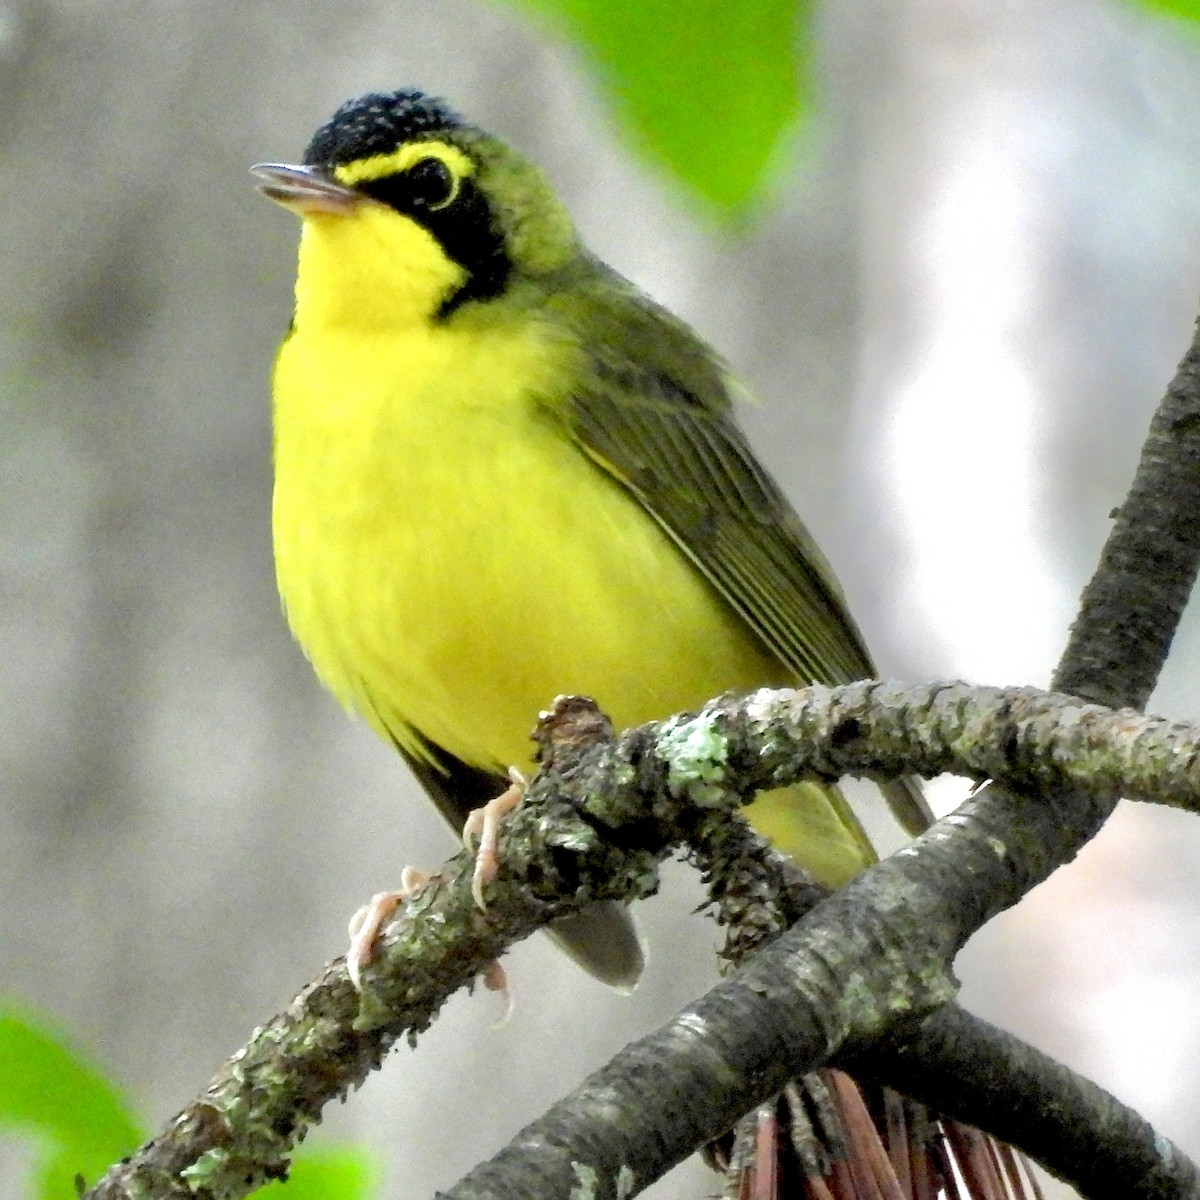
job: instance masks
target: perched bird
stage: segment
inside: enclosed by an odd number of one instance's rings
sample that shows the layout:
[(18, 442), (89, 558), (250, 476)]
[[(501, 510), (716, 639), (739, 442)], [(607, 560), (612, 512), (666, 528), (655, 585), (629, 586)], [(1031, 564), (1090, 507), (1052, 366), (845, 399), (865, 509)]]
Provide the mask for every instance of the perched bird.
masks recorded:
[[(846, 682), (873, 674), (872, 663), (827, 562), (780, 490), (756, 459), (731, 414), (732, 384), (722, 361), (693, 331), (588, 252), (545, 176), (517, 152), (418, 91), (351, 100), (314, 134), (301, 165), (261, 164), (254, 169), (263, 193), (303, 217), (293, 319), (274, 370), (275, 476), (273, 523), (278, 582), (288, 622), (324, 684), (398, 748), (442, 813), (454, 826), (507, 787), (509, 767), (529, 765), (535, 714), (560, 692), (590, 694), (620, 728), (695, 707), (718, 693), (775, 685)], [(859, 824), (836, 787), (813, 784), (768, 793), (748, 809), (751, 821), (824, 884), (838, 887), (875, 857)], [(642, 947), (624, 907), (599, 905), (551, 931), (584, 967), (613, 986), (632, 986), (642, 967)], [(929, 817), (918, 790), (901, 782), (886, 792), (903, 827), (917, 832)]]
[[(590, 254), (543, 174), (513, 150), (418, 92), (401, 92), (350, 101), (313, 136), (301, 166), (264, 164), (254, 168), (266, 195), (303, 216), (294, 318), (274, 371), (275, 437), (274, 537), (279, 590), (290, 626), (328, 688), (397, 746), (446, 818), (460, 829), (469, 812), (506, 788), (508, 767), (529, 763), (535, 714), (560, 692), (592, 695), (619, 728), (662, 717), (726, 691), (817, 681), (837, 684), (873, 674), (872, 664), (825, 559), (734, 423), (726, 367), (695, 333)], [(838, 886), (874, 858), (869, 843), (837, 789), (812, 785), (766, 796), (750, 817), (823, 883)], [(617, 986), (635, 981), (642, 957), (624, 910), (613, 906), (555, 931), (586, 968)], [(907, 829), (923, 827), (925, 812), (917, 796), (903, 787), (892, 790)]]

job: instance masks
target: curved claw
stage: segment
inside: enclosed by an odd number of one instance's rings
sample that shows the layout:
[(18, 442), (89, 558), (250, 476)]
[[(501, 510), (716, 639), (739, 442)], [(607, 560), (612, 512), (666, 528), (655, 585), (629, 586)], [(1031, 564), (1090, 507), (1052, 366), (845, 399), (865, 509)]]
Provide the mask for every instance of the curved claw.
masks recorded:
[(377, 893), (353, 915), (349, 923), (348, 932), (351, 940), (346, 955), (347, 972), (356, 991), (362, 992), (361, 972), (372, 960), (378, 935), (383, 925), (401, 905), (407, 903), (429, 880), (428, 874), (414, 867), (405, 867), (402, 872), (400, 889)]
[(469, 814), (463, 827), (462, 836), (465, 849), (472, 850), (478, 838), (478, 846), (472, 883), (472, 894), (480, 911), (487, 911), (483, 891), (484, 886), (496, 878), (499, 870), (498, 845), (500, 828), (505, 818), (521, 803), (528, 785), (527, 780), (516, 768), (509, 768), (510, 785), (503, 793)]

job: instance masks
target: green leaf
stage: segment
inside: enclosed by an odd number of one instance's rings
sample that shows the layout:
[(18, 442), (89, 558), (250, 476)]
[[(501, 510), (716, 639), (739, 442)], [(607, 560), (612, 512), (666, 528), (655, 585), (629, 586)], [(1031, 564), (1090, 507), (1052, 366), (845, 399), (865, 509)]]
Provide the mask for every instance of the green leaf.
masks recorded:
[[(77, 1175), (93, 1184), (111, 1165), (146, 1141), (146, 1135), (119, 1091), (60, 1034), (50, 1032), (44, 1019), (20, 1012), (15, 1006), (0, 1003), (0, 1129), (31, 1137), (40, 1147), (33, 1171), (35, 1200), (75, 1200)], [(268, 1185), (257, 1193), (282, 1200), (368, 1200), (376, 1173), (367, 1155), (353, 1150), (326, 1149), (301, 1152), (294, 1160), (288, 1182)]]
[(759, 199), (783, 151), (786, 135), (797, 126), (806, 92), (807, 44), (811, 0), (512, 0), (568, 35), (587, 57), (637, 145), (677, 176), (690, 190), (728, 215)]
[(289, 1179), (284, 1183), (274, 1183), (258, 1190), (254, 1196), (268, 1200), (366, 1200), (373, 1190), (376, 1174), (372, 1163), (363, 1152), (350, 1150), (314, 1150), (298, 1154), (292, 1165)]
[(1141, 6), (1151, 10), (1166, 13), (1194, 21), (1200, 21), (1200, 0), (1140, 0)]
[(75, 1196), (74, 1179), (77, 1173), (92, 1181), (114, 1162), (144, 1141), (143, 1133), (121, 1093), (59, 1036), (50, 1034), (43, 1025), (8, 1005), (0, 1009), (0, 1127), (34, 1135), (45, 1148), (35, 1167), (36, 1196), (41, 1200), (70, 1200)]

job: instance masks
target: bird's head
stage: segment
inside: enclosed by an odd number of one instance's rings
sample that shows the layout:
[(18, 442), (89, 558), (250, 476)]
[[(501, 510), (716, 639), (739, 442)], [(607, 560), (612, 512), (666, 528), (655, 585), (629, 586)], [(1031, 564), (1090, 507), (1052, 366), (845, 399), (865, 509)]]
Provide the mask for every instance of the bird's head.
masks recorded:
[(413, 90), (370, 95), (345, 103), (312, 137), (301, 165), (266, 163), (253, 167), (261, 192), (304, 218), (296, 292), (296, 319), (379, 329), (446, 319), (466, 306), (495, 300), (520, 283), (555, 273), (578, 252), (578, 239), (567, 213), (540, 171), (504, 143), (465, 123), (443, 103)]

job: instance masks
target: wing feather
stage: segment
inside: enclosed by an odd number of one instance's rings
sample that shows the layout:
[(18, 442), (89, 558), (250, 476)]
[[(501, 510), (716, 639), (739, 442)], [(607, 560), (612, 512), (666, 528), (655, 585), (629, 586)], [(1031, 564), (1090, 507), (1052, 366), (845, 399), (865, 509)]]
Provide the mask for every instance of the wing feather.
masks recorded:
[[(731, 414), (730, 379), (722, 363), (685, 325), (599, 263), (591, 263), (597, 286), (573, 290), (573, 308), (556, 316), (574, 322), (587, 357), (568, 401), (566, 419), (580, 448), (633, 495), (743, 619), (765, 647), (798, 683), (841, 684), (876, 674), (862, 636), (825, 557), (776, 483), (758, 462)], [(901, 780), (884, 787), (889, 804), (909, 833), (920, 832), (932, 819), (916, 780)]]
[(595, 361), (571, 397), (569, 419), (573, 435), (587, 454), (637, 498), (798, 682), (844, 683), (873, 674), (871, 659), (826, 560), (776, 484), (756, 460), (730, 414), (726, 384), (720, 365), (710, 357), (705, 383), (716, 399), (699, 403), (647, 354), (616, 372)]

